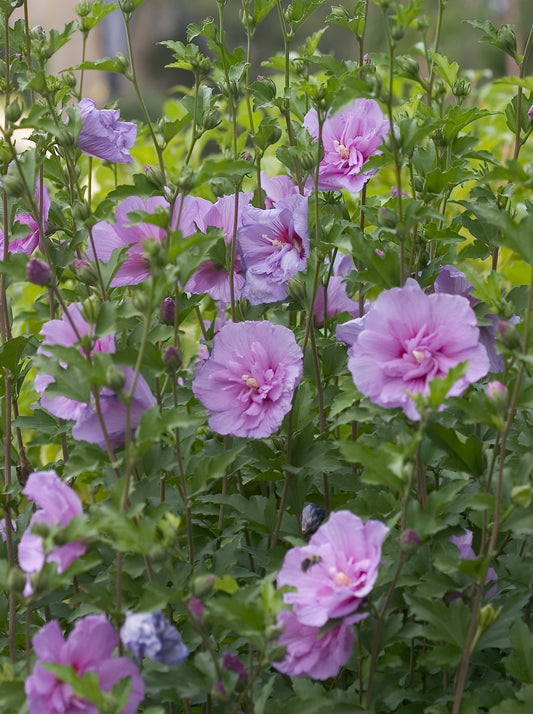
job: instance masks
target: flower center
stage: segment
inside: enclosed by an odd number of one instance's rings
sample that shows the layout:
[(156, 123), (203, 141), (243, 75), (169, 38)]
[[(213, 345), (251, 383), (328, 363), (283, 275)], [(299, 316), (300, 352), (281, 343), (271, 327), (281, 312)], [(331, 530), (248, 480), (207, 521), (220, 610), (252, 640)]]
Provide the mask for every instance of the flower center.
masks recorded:
[(259, 385), (255, 378), (254, 378), (247, 374), (243, 374), (241, 378), (245, 383), (248, 388), (252, 389), (257, 390)]
[(350, 155), (350, 151), (345, 145), (341, 144), (338, 140), (334, 140), (334, 143), (335, 149), (341, 158), (345, 161), (349, 159)]
[(337, 571), (337, 569), (332, 566), (329, 570), (330, 574), (334, 577), (336, 584), (342, 586), (347, 586), (351, 584), (352, 580), (348, 575), (341, 571)]
[(425, 351), (423, 350), (416, 349), (412, 351), (413, 358), (414, 357), (418, 364), (422, 363), (425, 357)]

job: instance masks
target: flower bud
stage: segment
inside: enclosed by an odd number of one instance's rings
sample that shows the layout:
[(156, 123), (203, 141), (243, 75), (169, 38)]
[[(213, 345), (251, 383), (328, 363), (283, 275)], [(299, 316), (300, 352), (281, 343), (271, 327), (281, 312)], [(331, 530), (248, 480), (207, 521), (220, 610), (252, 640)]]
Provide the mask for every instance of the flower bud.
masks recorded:
[(488, 604), (480, 608), (478, 615), (477, 620), (478, 627), (482, 630), (484, 630), (495, 622), (499, 616), (501, 612), (501, 608), (495, 609), (492, 605)]
[(151, 305), (150, 304), (150, 298), (142, 292), (137, 292), (133, 297), (133, 304), (136, 310), (143, 314), (150, 310)]
[(26, 583), (26, 577), (22, 570), (16, 566), (10, 569), (8, 575), (7, 581), (8, 589), (15, 592), (22, 593)]
[(51, 285), (51, 269), (47, 263), (37, 258), (31, 258), (26, 266), (26, 274), (29, 281), (34, 284), (40, 286), (47, 286)]
[(393, 211), (385, 207), (381, 207), (378, 212), (378, 223), (382, 226), (388, 228), (395, 228), (398, 222), (398, 218), (397, 214)]
[(176, 372), (180, 367), (182, 363), (182, 358), (179, 352), (175, 347), (171, 345), (165, 351), (163, 359), (168, 369), (172, 372)]
[(76, 12), (79, 17), (85, 17), (89, 15), (91, 10), (91, 3), (86, 0), (82, 0), (82, 2), (78, 3), (75, 8)]
[(204, 615), (206, 609), (204, 604), (196, 597), (192, 597), (188, 604), (188, 611), (192, 617), (200, 622), (202, 622)]
[(162, 300), (160, 311), (161, 321), (168, 325), (172, 325), (174, 323), (175, 311), (175, 303), (174, 299), (170, 297), (167, 297)]
[(533, 105), (529, 108), (528, 112), (528, 116), (531, 122), (533, 123)]
[(302, 512), (301, 529), (303, 536), (311, 536), (319, 527), (326, 517), (326, 512), (324, 508), (314, 503), (310, 503), (305, 506)]
[(81, 311), (82, 315), (87, 322), (94, 324), (100, 308), (101, 302), (96, 295), (91, 295), (82, 302)]
[(400, 546), (400, 550), (403, 554), (408, 555), (412, 555), (418, 548), (421, 544), (421, 539), (419, 534), (415, 530), (411, 529), (407, 529), (402, 533)]
[(219, 112), (215, 109), (205, 113), (202, 119), (202, 126), (206, 131), (211, 130), (217, 127), (220, 123), (220, 116)]
[(470, 94), (471, 90), (471, 84), (468, 80), (462, 79), (455, 82), (452, 88), (452, 93), (458, 98), (466, 97)]
[(89, 285), (93, 285), (97, 283), (97, 274), (96, 272), (88, 261), (82, 258), (75, 258), (72, 265), (72, 269), (79, 281)]
[(22, 108), (17, 99), (13, 99), (7, 106), (5, 109), (5, 115), (7, 120), (12, 123), (16, 122), (20, 117), (22, 113)]
[(531, 484), (524, 484), (517, 486), (513, 487), (511, 493), (511, 502), (516, 506), (522, 508), (527, 508), (530, 506), (532, 499)]
[(125, 384), (125, 375), (123, 371), (119, 366), (115, 365), (110, 365), (106, 372), (106, 385), (111, 389), (116, 392), (121, 392)]
[(193, 593), (197, 596), (201, 596), (206, 594), (211, 591), (214, 585), (215, 581), (215, 576), (212, 574), (206, 574), (195, 577), (192, 583), (192, 587)]
[(303, 151), (300, 156), (299, 159), (300, 164), (305, 171), (310, 171), (315, 168), (317, 163), (316, 158), (312, 153), (307, 151)]
[(13, 174), (8, 174), (2, 177), (1, 182), (2, 187), (6, 193), (10, 197), (19, 197), (23, 195), (24, 191), (24, 186), (22, 180), (17, 176)]
[(504, 401), (507, 395), (507, 388), (500, 381), (496, 380), (492, 380), (487, 384), (486, 389), (486, 393), (489, 399), (496, 401)]

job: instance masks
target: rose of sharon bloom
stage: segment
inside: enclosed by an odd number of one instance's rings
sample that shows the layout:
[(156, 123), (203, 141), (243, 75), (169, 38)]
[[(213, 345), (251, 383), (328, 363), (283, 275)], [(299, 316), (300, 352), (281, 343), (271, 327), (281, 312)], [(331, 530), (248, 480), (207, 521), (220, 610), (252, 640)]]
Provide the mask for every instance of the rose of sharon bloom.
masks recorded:
[[(473, 297), (469, 294), (473, 291), (473, 286), (466, 278), (463, 272), (452, 265), (442, 265), (434, 284), (434, 289), (436, 293), (446, 293), (460, 295), (468, 299), (469, 303), (472, 308), (481, 301)], [(489, 325), (484, 325), (480, 327), (480, 341), (485, 347), (489, 360), (491, 372), (502, 372), (504, 368), (504, 357), (496, 351), (496, 327), (500, 321), (496, 315), (487, 313), (486, 317), (491, 320), (493, 324)], [(518, 316), (514, 316), (509, 322), (509, 324), (516, 324), (519, 320)]]
[[(93, 333), (93, 326), (86, 322), (80, 311), (81, 303), (73, 303), (67, 307), (67, 314), (63, 314), (61, 319), (50, 320), (43, 324), (41, 332), (44, 337), (43, 344), (38, 348), (38, 353), (50, 356), (46, 349), (46, 345), (60, 345), (70, 347), (78, 343), (78, 337), (84, 337)], [(51, 375), (43, 374), (36, 376), (34, 385), (37, 392), (41, 394), (41, 406), (59, 418), (68, 419), (77, 419), (84, 407), (84, 403), (61, 396), (50, 397), (45, 394), (46, 387), (55, 381)], [(95, 340), (91, 349), (91, 354), (97, 352), (114, 353), (116, 349), (114, 336), (110, 335)]]
[[(40, 244), (40, 238), (39, 225), (32, 213), (22, 213), (15, 216), (14, 223), (27, 226), (30, 230), (24, 238), (18, 238), (9, 241), (8, 248), (9, 252), (14, 253), (24, 253), (30, 257)], [(42, 219), (43, 229), (46, 230), (50, 205), (50, 197), (45, 185), (42, 186)], [(0, 259), (3, 259), (4, 245), (4, 234), (0, 229)], [(40, 186), (37, 185), (34, 194), (38, 207), (40, 203)]]
[(26, 679), (25, 686), (29, 714), (98, 714), (98, 708), (88, 700), (75, 696), (71, 686), (56, 678), (54, 674), (43, 667), (44, 663), (54, 663), (66, 666), (72, 666), (79, 677), (83, 677), (87, 672), (95, 672), (98, 676), (99, 688), (104, 692), (110, 692), (115, 684), (127, 677), (131, 677), (131, 687), (128, 701), (120, 714), (135, 714), (140, 703), (144, 698), (144, 682), (135, 663), (127, 657), (113, 657), (112, 653), (118, 643), (118, 637), (105, 615), (89, 615), (77, 621), (70, 635), (64, 640), (58, 621), (53, 620), (45, 625), (32, 639), (33, 648), (38, 658), (31, 676)]
[(404, 287), (384, 291), (371, 306), (365, 318), (363, 327), (348, 350), (348, 365), (356, 387), (378, 405), (387, 408), (402, 407), (409, 419), (418, 420), (420, 416), (409, 393), (428, 395), (430, 380), (445, 377), (451, 368), (462, 362), (468, 361), (466, 373), (449, 389), (448, 396), (458, 396), (471, 384), (485, 376), (489, 370), (489, 361), (485, 347), (481, 343), (476, 317), (466, 298), (443, 293), (427, 295), (414, 280), (409, 279)]
[[(389, 529), (382, 523), (373, 519), (364, 523), (359, 517), (348, 511), (333, 512), (327, 522), (321, 525), (311, 538), (307, 546), (293, 548), (288, 551), (277, 577), (277, 586), (290, 585), (297, 591), (284, 594), (284, 602), (292, 605), (294, 614), (300, 622), (308, 626), (321, 628), (330, 619), (353, 615), (374, 586), (381, 560), (381, 545)], [(359, 619), (366, 617), (364, 612)]]
[[(115, 391), (103, 387), (99, 396), (101, 410), (107, 433), (112, 448), (119, 448), (124, 444), (126, 429), (126, 406)], [(83, 404), (82, 408), (76, 417), (76, 421), (72, 429), (72, 435), (74, 439), (96, 444), (104, 450), (107, 445), (94, 404), (92, 400), (90, 404)], [(156, 405), (156, 400), (144, 378), (139, 373), (131, 400), (130, 417), (131, 439), (139, 425), (143, 412)], [(123, 368), (125, 382), (123, 388), (123, 393), (130, 393), (135, 370), (131, 368)]]
[[(221, 196), (214, 205), (203, 199), (198, 199), (198, 213), (195, 219), (195, 223), (199, 231), (206, 232), (209, 226), (220, 228), (224, 231), (224, 239), (227, 244), (232, 243), (234, 231), (240, 227), (242, 223), (243, 212), (250, 203), (253, 193), (239, 193), (237, 204), (237, 223), (235, 227), (235, 195)], [(224, 265), (209, 260), (203, 262), (191, 276), (184, 287), (186, 291), (195, 294), (208, 294), (215, 300), (226, 304), (230, 302), (231, 298), (230, 276)], [(240, 298), (244, 280), (240, 256), (236, 252), (234, 265), (233, 284), (234, 299)]]
[(328, 320), (341, 313), (346, 312), (354, 316), (359, 314), (359, 304), (348, 296), (345, 283), (342, 278), (356, 268), (350, 256), (346, 254), (338, 253), (333, 264), (333, 269), (328, 281), (326, 290), (324, 286), (319, 286), (316, 296), (313, 308), (313, 312), (317, 326), (323, 326), (325, 316)]
[[(54, 381), (52, 375), (43, 374), (35, 376), (35, 390), (41, 393), (41, 405), (51, 413), (60, 418), (75, 421), (72, 431), (73, 438), (96, 444), (105, 449), (106, 443), (92, 396), (89, 404), (61, 396), (48, 397), (45, 390), (48, 385)], [(41, 332), (46, 336), (38, 352), (47, 355), (46, 345), (57, 345), (72, 346), (78, 343), (78, 336), (83, 337), (92, 333), (93, 329), (82, 317), (78, 302), (67, 307), (68, 317), (65, 313), (60, 320), (51, 320), (44, 324)], [(115, 448), (121, 446), (125, 441), (126, 407), (117, 393), (110, 389), (104, 387), (100, 392), (100, 406), (111, 446)], [(139, 374), (132, 397), (130, 422), (132, 437), (140, 421), (143, 412), (157, 403), (143, 376)], [(90, 353), (99, 352), (114, 353), (116, 349), (114, 336), (110, 335), (95, 340)], [(125, 382), (123, 388), (124, 393), (130, 391), (133, 382), (134, 370), (130, 368), (124, 368)]]
[(245, 284), (241, 294), (254, 305), (280, 301), (287, 297), (287, 283), (297, 272), (305, 270), (310, 247), (308, 229), (308, 198), (298, 194), (289, 196), (277, 202), (276, 208), (263, 210), (248, 206), (243, 213), (243, 224), (238, 233), (237, 238), (245, 273)]
[(45, 556), (42, 540), (40, 536), (31, 533), (33, 524), (41, 524), (59, 526), (64, 528), (69, 524), (73, 517), (82, 514), (82, 504), (74, 490), (62, 482), (54, 470), (31, 473), (22, 492), (30, 500), (34, 501), (39, 508), (32, 516), (28, 528), (23, 534), (18, 547), (18, 555), (20, 567), (27, 574), (27, 580), (23, 593), (25, 597), (33, 593), (31, 582), (32, 575), (40, 571), (46, 562), (56, 562), (58, 573), (63, 572), (75, 560), (86, 552), (84, 544), (79, 540), (58, 547)]
[(320, 628), (307, 625), (300, 622), (294, 613), (288, 610), (281, 610), (278, 617), (278, 626), (284, 628), (278, 642), (286, 647), (285, 658), (281, 661), (272, 663), (275, 669), (290, 676), (307, 677), (318, 680), (323, 680), (336, 676), (342, 666), (348, 662), (352, 653), (355, 636), (353, 624), (365, 615), (355, 615), (342, 619), (338, 625), (322, 634)]
[(280, 426), (284, 416), (290, 409), (294, 390), (302, 375), (303, 354), (292, 333), (288, 328), (268, 322), (245, 321), (240, 323), (228, 323), (216, 334), (211, 355), (198, 369), (193, 384), (194, 394), (208, 410), (210, 427), (214, 432), (250, 438), (262, 438), (272, 435)]
[[(327, 116), (322, 129), (322, 140), (324, 153), (319, 170), (319, 189), (326, 191), (345, 189), (351, 192), (358, 192), (376, 171), (364, 171), (364, 165), (371, 156), (378, 153), (378, 148), (389, 128), (389, 122), (385, 120), (378, 103), (371, 99), (357, 98), (353, 105), (333, 116)], [(319, 129), (317, 113), (313, 107), (305, 116), (303, 125), (315, 140), (318, 140)]]
[[(464, 534), (460, 536), (450, 536), (449, 541), (455, 545), (459, 550), (460, 558), (464, 560), (473, 560), (477, 557), (472, 547), (473, 537), (473, 533), (469, 530), (465, 530)], [(494, 585), (486, 592), (486, 598), (492, 598), (498, 594), (498, 576), (494, 568), (491, 567), (487, 569), (484, 582), (486, 586), (490, 582), (496, 581)]]
[(161, 611), (146, 613), (136, 613), (128, 612), (124, 623), (120, 631), (120, 638), (125, 647), (132, 651), (139, 662), (145, 657), (167, 665), (178, 664), (185, 660), (189, 655), (189, 651), (176, 628), (170, 623)]
[(129, 213), (139, 210), (151, 215), (159, 206), (168, 210), (168, 203), (163, 197), (157, 196), (148, 198), (144, 200), (136, 196), (130, 196), (117, 205), (115, 212), (116, 224), (110, 224), (105, 221), (101, 221), (95, 224), (92, 230), (93, 244), (89, 241), (88, 256), (91, 261), (97, 258), (105, 263), (109, 262), (114, 249), (128, 247), (126, 260), (120, 265), (109, 286), (114, 287), (138, 284), (142, 282), (150, 276), (150, 269), (149, 260), (145, 254), (144, 242), (150, 239), (161, 242), (167, 234), (165, 229), (149, 223), (132, 224), (128, 217)]
[(78, 148), (88, 156), (114, 162), (132, 163), (133, 160), (128, 150), (134, 145), (137, 135), (137, 127), (133, 122), (119, 122), (120, 110), (98, 110), (94, 101), (85, 97), (78, 104), (83, 123), (78, 139)]

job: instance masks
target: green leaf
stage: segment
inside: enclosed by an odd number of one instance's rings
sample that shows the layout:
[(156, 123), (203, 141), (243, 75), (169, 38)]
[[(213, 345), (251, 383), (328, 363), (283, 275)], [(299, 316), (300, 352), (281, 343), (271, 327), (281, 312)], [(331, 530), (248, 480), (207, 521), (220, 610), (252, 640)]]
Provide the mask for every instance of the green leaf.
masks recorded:
[(517, 619), (511, 629), (511, 642), (513, 647), (513, 651), (504, 661), (504, 665), (509, 674), (515, 679), (522, 683), (533, 685), (533, 636), (525, 622)]
[(471, 475), (479, 476), (483, 473), (484, 467), (481, 442), (476, 437), (472, 436), (462, 440), (458, 437), (455, 430), (445, 427), (437, 423), (428, 426), (427, 435), (436, 447), (443, 450), (447, 454), (449, 467), (456, 470), (463, 471)]
[(8, 340), (1, 345), (0, 346), (0, 366), (10, 371), (12, 375), (16, 376), (19, 371), (19, 363), (25, 348), (29, 340), (28, 337), (19, 336)]

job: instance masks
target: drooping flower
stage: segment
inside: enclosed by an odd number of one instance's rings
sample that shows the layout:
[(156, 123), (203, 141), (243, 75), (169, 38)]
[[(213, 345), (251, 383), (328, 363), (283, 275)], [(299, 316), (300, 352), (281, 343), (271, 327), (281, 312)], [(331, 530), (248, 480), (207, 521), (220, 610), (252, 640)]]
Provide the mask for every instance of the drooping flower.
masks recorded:
[(97, 258), (105, 263), (109, 262), (114, 249), (128, 247), (126, 260), (120, 265), (109, 286), (114, 287), (138, 284), (150, 276), (150, 267), (149, 260), (145, 253), (144, 242), (150, 239), (161, 242), (166, 235), (166, 230), (150, 223), (140, 223), (132, 224), (128, 216), (132, 211), (143, 211), (148, 214), (154, 213), (158, 206), (168, 210), (168, 202), (163, 197), (157, 196), (145, 199), (135, 196), (130, 196), (117, 205), (115, 212), (116, 221), (113, 225), (105, 221), (101, 221), (95, 224), (92, 230), (93, 243), (89, 242), (88, 253), (89, 259), (93, 261)]
[[(118, 448), (124, 444), (126, 432), (126, 418), (127, 408), (118, 393), (108, 388), (104, 388), (100, 391), (99, 399), (102, 416), (111, 447)], [(104, 450), (107, 445), (94, 402), (91, 400), (90, 404), (83, 403), (72, 429), (72, 435), (74, 439), (96, 444)], [(130, 439), (134, 437), (135, 431), (139, 425), (143, 413), (148, 409), (155, 406), (157, 402), (145, 379), (139, 374), (137, 378), (131, 400), (130, 413)], [(123, 368), (125, 380), (122, 392), (130, 393), (133, 383), (135, 370), (131, 368)]]
[[(39, 225), (32, 213), (20, 213), (14, 217), (14, 224), (25, 225), (30, 229), (27, 235), (21, 238), (16, 238), (9, 241), (8, 248), (9, 252), (14, 253), (24, 253), (30, 257), (40, 244), (40, 236)], [(42, 210), (42, 226), (45, 231), (47, 228), (49, 211), (51, 202), (47, 188), (43, 183), (42, 188), (42, 208), (40, 207), (41, 199), (41, 187), (39, 183), (35, 189), (34, 195), (38, 210)], [(4, 235), (2, 230), (0, 230), (0, 259), (3, 259), (4, 245)]]
[[(455, 536), (453, 535), (449, 537), (449, 541), (458, 548), (461, 560), (473, 560), (477, 557), (472, 547), (473, 539), (473, 532), (466, 529), (463, 535)], [(498, 576), (494, 568), (490, 567), (487, 570), (484, 581), (485, 585), (492, 582), (496, 583), (486, 592), (486, 598), (491, 598), (497, 595), (499, 589), (497, 584)]]
[(131, 677), (131, 687), (128, 701), (120, 714), (135, 714), (139, 704), (144, 699), (144, 682), (135, 663), (127, 657), (113, 657), (112, 653), (118, 643), (118, 637), (105, 615), (90, 615), (78, 620), (66, 640), (63, 636), (58, 622), (53, 620), (42, 627), (32, 640), (34, 650), (38, 658), (31, 676), (26, 679), (25, 684), (29, 714), (97, 714), (97, 707), (88, 700), (75, 695), (70, 685), (63, 682), (43, 666), (46, 663), (54, 663), (66, 666), (72, 666), (79, 677), (83, 677), (87, 672), (95, 672), (98, 676), (99, 688), (104, 692), (110, 692), (115, 684), (127, 677)]
[[(378, 148), (389, 128), (389, 122), (385, 120), (378, 103), (371, 99), (357, 98), (353, 105), (333, 116), (327, 116), (322, 128), (322, 140), (324, 152), (319, 171), (319, 189), (327, 191), (345, 189), (351, 192), (358, 192), (376, 171), (364, 171), (364, 165), (370, 157), (378, 152)], [(319, 129), (317, 113), (313, 107), (305, 116), (303, 124), (314, 139), (318, 141)]]
[[(452, 265), (440, 265), (439, 274), (434, 283), (434, 289), (436, 293), (445, 293), (449, 294), (460, 295), (468, 299), (469, 303), (472, 308), (480, 303), (480, 300), (471, 296), (473, 290), (473, 286), (466, 278), (463, 272)], [(480, 328), (480, 342), (484, 345), (489, 359), (491, 372), (502, 372), (504, 368), (504, 357), (496, 351), (496, 328), (500, 322), (497, 316), (489, 313), (485, 317), (491, 320), (492, 324), (488, 325), (482, 325)], [(518, 317), (516, 316), (509, 320), (510, 325), (518, 322)]]
[(167, 665), (178, 664), (185, 660), (189, 654), (189, 650), (182, 640), (178, 631), (167, 619), (161, 611), (145, 613), (136, 613), (128, 612), (124, 623), (120, 631), (120, 638), (125, 647), (132, 651), (139, 662), (145, 657)]
[(326, 517), (326, 512), (323, 507), (313, 503), (309, 503), (303, 508), (301, 522), (301, 530), (303, 535), (306, 536), (314, 534)]
[(331, 619), (351, 616), (357, 611), (363, 600), (371, 591), (376, 581), (381, 560), (381, 545), (389, 529), (382, 523), (373, 519), (363, 523), (359, 517), (348, 511), (339, 511), (331, 514), (327, 522), (321, 525), (311, 538), (307, 546), (293, 548), (288, 551), (277, 577), (277, 586), (290, 585), (297, 591), (285, 593), (284, 601), (292, 606), (294, 614), (300, 622), (308, 626), (320, 628)]
[[(95, 329), (83, 317), (80, 311), (81, 303), (73, 303), (67, 307), (61, 319), (55, 319), (44, 323), (40, 333), (44, 335), (44, 340), (38, 350), (38, 354), (51, 355), (45, 348), (49, 345), (58, 345), (70, 347), (78, 343), (79, 339), (92, 334)], [(48, 396), (45, 391), (48, 385), (54, 382), (54, 378), (47, 374), (36, 375), (34, 384), (36, 391), (41, 394), (41, 406), (59, 418), (68, 419), (77, 419), (84, 407), (84, 403), (62, 396)], [(114, 336), (109, 335), (94, 340), (91, 349), (91, 354), (97, 352), (114, 353), (116, 348)]]
[(278, 640), (279, 644), (286, 646), (286, 653), (283, 660), (272, 663), (275, 669), (290, 676), (307, 677), (318, 680), (323, 680), (336, 676), (342, 666), (348, 662), (352, 653), (355, 636), (353, 624), (365, 616), (358, 614), (343, 619), (334, 627), (322, 633), (320, 627), (315, 627), (304, 624), (289, 610), (281, 610), (278, 617), (278, 626), (284, 629)]
[(83, 123), (78, 139), (78, 146), (81, 151), (88, 156), (113, 162), (132, 163), (133, 160), (128, 150), (134, 145), (137, 135), (137, 126), (130, 122), (119, 121), (120, 110), (98, 110), (94, 101), (85, 97), (78, 105)]
[(288, 328), (265, 321), (261, 322), (246, 321), (239, 323), (228, 323), (216, 334), (211, 355), (198, 369), (193, 384), (194, 394), (206, 408), (209, 414), (209, 425), (214, 432), (250, 438), (262, 438), (272, 435), (280, 426), (284, 416), (291, 408), (293, 392), (302, 375), (303, 355), (292, 333)]
[(238, 656), (225, 650), (223, 654), (222, 666), (229, 671), (236, 673), (238, 676), (239, 681), (245, 685), (248, 679), (248, 674), (246, 669), (241, 661)]
[(310, 247), (308, 229), (308, 198), (298, 194), (289, 196), (279, 201), (274, 209), (258, 209), (250, 206), (243, 212), (243, 222), (237, 237), (245, 274), (245, 283), (241, 294), (254, 305), (284, 300), (287, 296), (287, 282), (299, 271), (305, 270)]
[(327, 290), (322, 284), (318, 288), (313, 308), (316, 325), (321, 326), (324, 324), (324, 318), (330, 319), (336, 315), (346, 312), (354, 316), (359, 314), (359, 304), (348, 296), (345, 283), (343, 281), (343, 277), (356, 268), (350, 256), (346, 254), (338, 253), (334, 261), (332, 271), (327, 284)]
[[(243, 213), (250, 202), (253, 194), (240, 192), (238, 196), (237, 203), (237, 214), (235, 214), (235, 195), (228, 195), (219, 197), (216, 203), (212, 204), (204, 200), (198, 204), (198, 211), (195, 221), (198, 231), (206, 232), (209, 226), (223, 229), (226, 244), (232, 244), (234, 232), (242, 225)], [(203, 262), (190, 277), (185, 286), (185, 290), (194, 294), (208, 294), (215, 300), (226, 304), (230, 302), (231, 298), (230, 275), (225, 266), (212, 260)], [(240, 298), (244, 280), (240, 257), (237, 251), (235, 257), (233, 279), (233, 292), (235, 300)]]
[[(73, 438), (97, 444), (102, 448), (106, 448), (106, 442), (92, 395), (90, 404), (61, 396), (47, 396), (46, 389), (54, 380), (53, 376), (46, 374), (36, 375), (34, 386), (41, 395), (41, 405), (51, 413), (60, 418), (75, 421), (72, 431)], [(82, 316), (79, 304), (75, 303), (67, 307), (68, 317), (65, 313), (60, 320), (51, 320), (44, 324), (41, 332), (46, 336), (38, 352), (42, 354), (49, 354), (46, 349), (47, 345), (74, 346), (82, 338), (93, 333), (94, 327), (88, 324)], [(99, 393), (100, 409), (111, 446), (116, 449), (124, 443), (126, 424), (126, 406), (117, 392), (105, 387)], [(157, 403), (145, 379), (139, 373), (131, 400), (130, 423), (132, 437), (140, 421), (143, 412)], [(97, 339), (92, 343), (91, 354), (97, 352), (114, 353), (116, 349), (114, 335), (109, 335)], [(128, 393), (133, 385), (134, 369), (124, 368), (124, 383), (121, 390)]]
[(428, 395), (430, 380), (445, 377), (451, 368), (462, 362), (468, 361), (466, 372), (450, 388), (447, 396), (460, 396), (467, 386), (487, 375), (490, 364), (485, 347), (481, 343), (476, 317), (466, 298), (445, 293), (426, 295), (414, 280), (409, 279), (404, 287), (384, 291), (371, 306), (364, 320), (364, 326), (348, 350), (348, 365), (356, 387), (378, 405), (387, 408), (402, 407), (410, 419), (417, 420), (421, 417), (409, 393)]
[(34, 501), (39, 508), (33, 515), (27, 529), (22, 536), (18, 548), (18, 555), (20, 567), (27, 574), (27, 581), (23, 592), (24, 596), (30, 596), (33, 591), (31, 580), (32, 575), (40, 571), (46, 562), (56, 562), (58, 573), (62, 573), (75, 560), (86, 552), (86, 548), (81, 540), (59, 546), (50, 553), (44, 554), (42, 537), (32, 533), (32, 526), (36, 524), (44, 524), (48, 526), (58, 526), (64, 528), (69, 524), (73, 517), (82, 514), (82, 503), (74, 490), (61, 481), (54, 470), (31, 473), (22, 492), (30, 500)]

